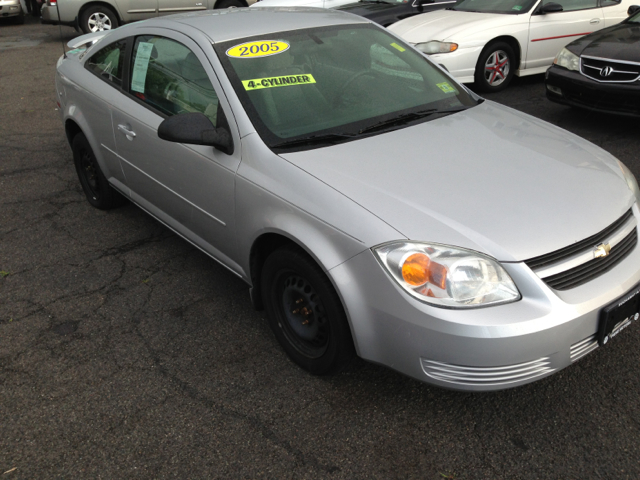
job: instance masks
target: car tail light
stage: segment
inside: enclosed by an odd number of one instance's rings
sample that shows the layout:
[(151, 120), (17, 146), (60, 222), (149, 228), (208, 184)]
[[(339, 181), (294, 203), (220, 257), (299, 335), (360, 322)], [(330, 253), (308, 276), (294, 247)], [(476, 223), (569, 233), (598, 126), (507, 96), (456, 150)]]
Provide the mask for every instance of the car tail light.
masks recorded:
[(47, 0), (47, 5), (50, 6), (57, 6), (57, 0)]

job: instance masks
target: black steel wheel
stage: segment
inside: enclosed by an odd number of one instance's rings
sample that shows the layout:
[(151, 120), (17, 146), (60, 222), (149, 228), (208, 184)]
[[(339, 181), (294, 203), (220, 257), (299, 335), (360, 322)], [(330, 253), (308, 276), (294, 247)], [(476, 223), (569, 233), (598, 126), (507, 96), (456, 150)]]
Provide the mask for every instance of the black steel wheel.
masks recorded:
[(270, 326), (280, 344), (293, 361), (313, 374), (322, 375), (335, 373), (341, 370), (351, 359), (354, 353), (353, 341), (347, 319), (339, 298), (330, 281), (313, 260), (305, 253), (294, 248), (283, 248), (272, 253), (267, 259), (263, 267), (261, 285), (262, 295)]
[(99, 165), (92, 149), (84, 134), (79, 133), (73, 138), (72, 147), (75, 167), (82, 187), (87, 199), (91, 205), (99, 209), (105, 210), (117, 207), (122, 205), (127, 202), (120, 194), (111, 188)]

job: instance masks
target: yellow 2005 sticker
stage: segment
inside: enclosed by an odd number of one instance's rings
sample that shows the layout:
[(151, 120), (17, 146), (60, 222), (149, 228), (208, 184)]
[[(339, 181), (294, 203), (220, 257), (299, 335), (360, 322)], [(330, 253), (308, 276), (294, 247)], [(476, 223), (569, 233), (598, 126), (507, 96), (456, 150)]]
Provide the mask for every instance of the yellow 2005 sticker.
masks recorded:
[(245, 88), (245, 90), (250, 91), (259, 89), (286, 86), (308, 84), (316, 83), (316, 82), (313, 76), (309, 74), (304, 74), (302, 75), (289, 75), (285, 76), (271, 77), (249, 80), (243, 80), (242, 83)]
[(287, 42), (279, 41), (266, 40), (264, 41), (259, 41), (249, 42), (229, 48), (226, 52), (227, 56), (235, 58), (252, 58), (269, 56), (278, 54), (287, 50), (291, 47)]

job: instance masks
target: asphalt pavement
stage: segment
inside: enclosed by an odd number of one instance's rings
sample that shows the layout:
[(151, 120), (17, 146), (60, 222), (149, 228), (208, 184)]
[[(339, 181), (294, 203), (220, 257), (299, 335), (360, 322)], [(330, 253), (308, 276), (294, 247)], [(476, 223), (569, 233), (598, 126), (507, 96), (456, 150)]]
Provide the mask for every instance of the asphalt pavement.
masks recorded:
[[(343, 374), (328, 378), (311, 376), (290, 362), (276, 343), (261, 313), (251, 309), (247, 285), (133, 205), (105, 213), (88, 205), (78, 182), (56, 104), (53, 69), (62, 51), (59, 29), (29, 18), (23, 27), (0, 19), (0, 480), (60, 478), (77, 479), (169, 478), (488, 479), (640, 479), (640, 326), (627, 329), (610, 344), (549, 378), (517, 389), (481, 394), (458, 393), (428, 386), (383, 367), (356, 360)], [(507, 91), (487, 97), (543, 119), (586, 138), (619, 157), (640, 177), (640, 121), (565, 108), (545, 100), (542, 76), (517, 79)], [(66, 43), (77, 34), (65, 26), (61, 37)]]

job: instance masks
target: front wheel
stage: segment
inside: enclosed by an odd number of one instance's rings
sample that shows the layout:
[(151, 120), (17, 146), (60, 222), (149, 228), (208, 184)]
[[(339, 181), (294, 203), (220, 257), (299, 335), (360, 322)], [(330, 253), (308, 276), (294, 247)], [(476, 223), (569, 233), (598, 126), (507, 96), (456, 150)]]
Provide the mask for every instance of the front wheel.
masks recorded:
[(486, 92), (497, 92), (506, 88), (511, 81), (516, 68), (515, 61), (515, 55), (510, 45), (504, 42), (494, 42), (485, 47), (478, 60), (475, 73), (475, 82), (477, 89)]
[(89, 8), (82, 13), (80, 20), (80, 27), (85, 34), (100, 31), (109, 30), (119, 27), (119, 22), (117, 16), (114, 11), (107, 7), (101, 5), (97, 5)]
[(229, 8), (230, 7), (242, 8), (248, 6), (239, 0), (218, 0), (220, 1), (216, 2), (215, 7), (217, 9)]
[(328, 278), (311, 258), (305, 253), (293, 248), (284, 248), (276, 251), (267, 258), (263, 267), (261, 281), (262, 296), (270, 326), (281, 346), (293, 361), (311, 373), (321, 375), (336, 373), (346, 366), (353, 356), (354, 352), (353, 342), (346, 315), (339, 298)]
[(72, 147), (75, 167), (83, 190), (87, 199), (91, 205), (99, 209), (106, 210), (118, 207), (126, 203), (126, 199), (116, 191), (111, 188), (97, 161), (94, 153), (89, 143), (84, 134), (79, 133), (73, 138)]

